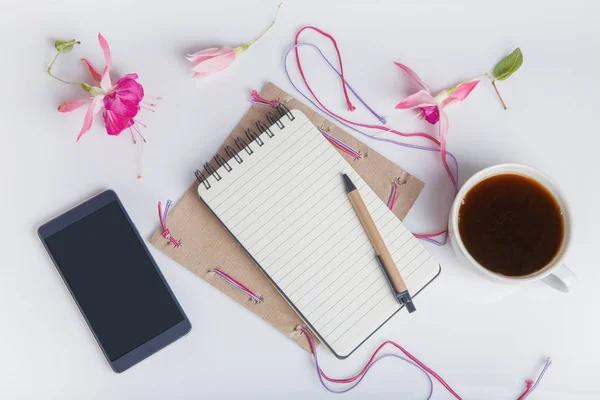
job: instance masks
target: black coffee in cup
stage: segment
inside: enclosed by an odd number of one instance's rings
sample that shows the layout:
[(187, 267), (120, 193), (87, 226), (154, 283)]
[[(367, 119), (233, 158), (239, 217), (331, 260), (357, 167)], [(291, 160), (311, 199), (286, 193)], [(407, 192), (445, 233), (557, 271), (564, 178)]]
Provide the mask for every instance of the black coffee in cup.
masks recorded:
[(466, 193), (459, 210), (459, 234), (467, 250), (476, 261), (487, 269), (495, 273), (515, 277), (529, 275), (541, 269), (550, 263), (560, 250), (564, 235), (564, 222), (561, 209), (555, 198), (545, 187), (535, 180), (521, 175), (508, 173), (493, 176), (481, 181)]

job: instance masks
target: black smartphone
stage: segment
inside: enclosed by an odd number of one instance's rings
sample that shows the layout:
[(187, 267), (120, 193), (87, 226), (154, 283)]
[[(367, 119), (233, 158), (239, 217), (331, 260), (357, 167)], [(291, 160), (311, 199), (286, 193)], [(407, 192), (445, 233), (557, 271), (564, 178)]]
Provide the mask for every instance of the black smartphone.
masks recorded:
[(81, 312), (112, 369), (116, 372), (122, 372), (188, 333), (191, 325), (115, 192), (107, 190), (41, 226), (38, 230), (39, 236)]

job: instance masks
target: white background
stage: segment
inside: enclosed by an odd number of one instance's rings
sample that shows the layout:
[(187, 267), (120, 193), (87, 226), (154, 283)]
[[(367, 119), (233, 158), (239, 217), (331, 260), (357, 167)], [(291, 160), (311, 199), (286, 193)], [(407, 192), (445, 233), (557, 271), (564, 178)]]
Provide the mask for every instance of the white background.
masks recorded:
[[(335, 35), (340, 45), (349, 82), (398, 129), (436, 132), (436, 128), (414, 119), (414, 112), (393, 110), (396, 103), (417, 88), (391, 62), (406, 62), (436, 91), (493, 68), (496, 61), (520, 45), (526, 59), (520, 71), (499, 86), (510, 109), (503, 112), (489, 82), (482, 82), (465, 102), (449, 108), (449, 148), (461, 160), (461, 182), (480, 168), (503, 162), (526, 163), (551, 175), (565, 191), (575, 227), (567, 261), (581, 281), (572, 294), (558, 293), (541, 282), (511, 289), (484, 282), (456, 261), (449, 248), (431, 248), (443, 266), (443, 274), (417, 298), (418, 313), (397, 315), (348, 360), (338, 361), (322, 347), (320, 355), (326, 373), (338, 377), (356, 373), (381, 340), (394, 339), (438, 372), (466, 399), (515, 399), (524, 387), (524, 380), (536, 376), (548, 355), (555, 361), (532, 399), (594, 399), (600, 396), (597, 361), (600, 357), (597, 247), (599, 222), (597, 168), (600, 47), (597, 1), (497, 1), (491, 2), (371, 1), (287, 1), (273, 30), (224, 72), (202, 81), (192, 80), (185, 54), (211, 46), (245, 44), (270, 23), (277, 1), (225, 2), (40, 1), (4, 1), (0, 7), (1, 142), (0, 147), (2, 234), (0, 247), (0, 398), (13, 399), (333, 398), (318, 383), (310, 356), (287, 338), (152, 247), (153, 254), (193, 324), (192, 333), (122, 375), (111, 372), (63, 284), (35, 235), (38, 225), (103, 189), (116, 189), (142, 234), (147, 237), (157, 226), (156, 201), (178, 198), (193, 180), (192, 171), (211, 156), (249, 106), (249, 92), (271, 81), (297, 96), (283, 73), (282, 57), (300, 26), (313, 24)], [(131, 71), (138, 73), (148, 95), (163, 96), (156, 113), (142, 112), (139, 118), (148, 125), (142, 180), (136, 179), (136, 150), (128, 135), (107, 137), (99, 115), (91, 131), (76, 144), (85, 109), (65, 115), (55, 109), (64, 100), (85, 97), (80, 87), (64, 85), (44, 73), (54, 54), (53, 40), (78, 38), (83, 44), (59, 59), (54, 73), (68, 79), (88, 79), (79, 58), (88, 57), (102, 67), (104, 60), (95, 35), (101, 31), (113, 49), (113, 79)], [(414, 231), (425, 231), (443, 226), (452, 191), (436, 156), (368, 141), (370, 145), (427, 183), (405, 223)], [(420, 373), (395, 359), (385, 359), (347, 398), (424, 398), (428, 386)], [(334, 110), (345, 110), (339, 82), (309, 50), (303, 55), (309, 79)], [(320, 44), (329, 56), (333, 55), (330, 44), (311, 33), (303, 38)], [(433, 399), (452, 398), (436, 384)], [(375, 122), (359, 110), (351, 117), (366, 122)]]

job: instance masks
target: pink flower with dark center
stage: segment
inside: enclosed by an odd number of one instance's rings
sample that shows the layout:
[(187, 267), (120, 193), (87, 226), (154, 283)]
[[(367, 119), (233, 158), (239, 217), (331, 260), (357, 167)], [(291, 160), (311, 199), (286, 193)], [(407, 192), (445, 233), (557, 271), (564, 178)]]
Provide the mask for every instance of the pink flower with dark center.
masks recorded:
[(112, 86), (110, 75), (112, 64), (110, 49), (102, 34), (98, 34), (99, 42), (104, 54), (106, 64), (104, 69), (101, 73), (88, 59), (82, 59), (88, 68), (91, 76), (97, 86), (92, 86), (81, 83), (82, 87), (92, 96), (85, 99), (67, 101), (58, 107), (58, 112), (70, 112), (84, 105), (89, 104), (81, 131), (77, 137), (77, 141), (90, 130), (95, 115), (102, 111), (107, 133), (112, 136), (120, 135), (124, 130), (129, 129), (133, 142), (136, 143), (135, 137), (137, 133), (144, 143), (146, 141), (139, 130), (138, 125), (146, 126), (134, 119), (142, 107), (153, 111), (155, 104), (143, 103), (144, 93), (142, 85), (137, 82), (138, 75), (134, 73), (125, 75)]
[(140, 109), (140, 103), (144, 96), (143, 87), (135, 80), (138, 78), (137, 74), (127, 74), (116, 83), (108, 94), (104, 96), (103, 101), (105, 109), (103, 116), (106, 126), (107, 133), (110, 135), (118, 135), (125, 129), (131, 127), (134, 123), (133, 117), (135, 117)]
[(432, 96), (430, 88), (426, 85), (414, 71), (405, 65), (396, 62), (395, 64), (408, 74), (414, 81), (422, 87), (421, 90), (407, 97), (395, 106), (396, 109), (410, 109), (417, 108), (422, 118), (431, 124), (435, 124), (439, 122), (439, 130), (440, 150), (443, 162), (446, 163), (446, 138), (448, 130), (448, 118), (443, 109), (451, 104), (465, 100), (479, 82), (479, 80), (465, 82), (448, 89), (440, 91), (436, 96)]

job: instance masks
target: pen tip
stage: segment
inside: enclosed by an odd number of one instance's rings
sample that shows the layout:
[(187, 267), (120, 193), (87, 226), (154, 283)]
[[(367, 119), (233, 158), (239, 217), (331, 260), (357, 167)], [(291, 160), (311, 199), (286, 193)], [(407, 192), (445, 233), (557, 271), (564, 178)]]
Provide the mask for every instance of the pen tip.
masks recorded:
[(342, 174), (344, 181), (346, 189), (346, 192), (349, 193), (357, 189), (356, 188), (356, 187), (350, 178), (347, 174)]

